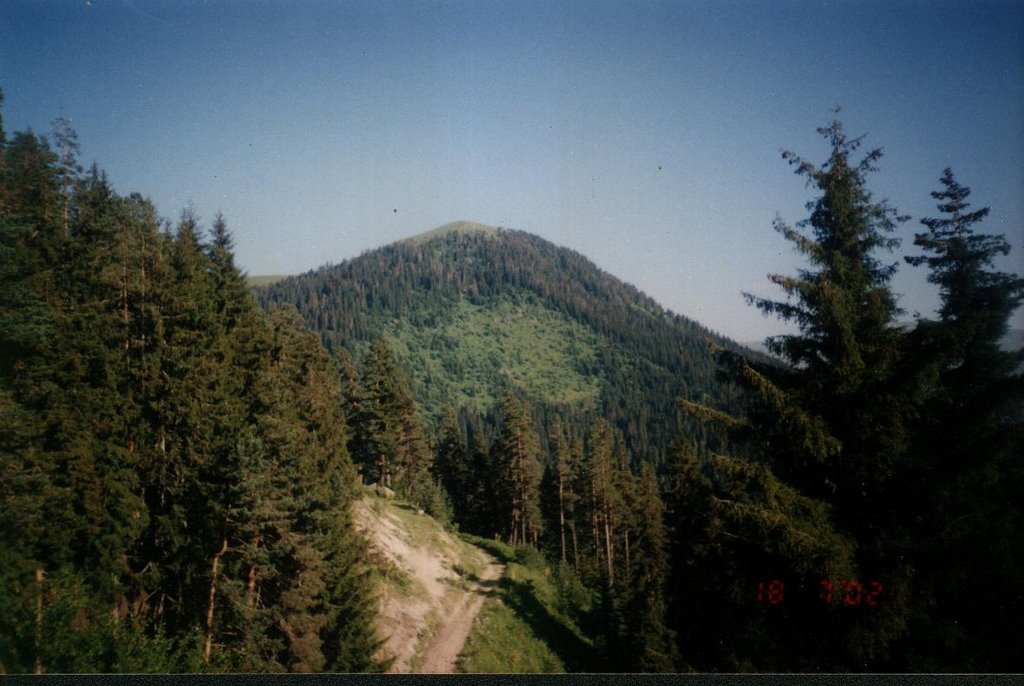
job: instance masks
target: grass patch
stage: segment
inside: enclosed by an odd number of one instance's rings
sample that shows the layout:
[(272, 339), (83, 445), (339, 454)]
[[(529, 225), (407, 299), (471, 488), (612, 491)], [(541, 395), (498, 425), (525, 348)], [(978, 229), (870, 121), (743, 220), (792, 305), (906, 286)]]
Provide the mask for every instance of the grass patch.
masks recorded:
[(599, 663), (593, 644), (571, 617), (581, 615), (580, 608), (566, 606), (565, 596), (559, 593), (558, 585), (546, 560), (532, 548), (513, 548), (503, 542), (465, 535), (464, 539), (486, 550), (506, 564), (506, 572), (492, 597), (488, 598), (471, 632), (457, 667), (461, 672), (537, 672), (594, 671)]
[(497, 236), (498, 233), (496, 228), (481, 224), (469, 221), (456, 221), (406, 239), (406, 241), (416, 244), (420, 244), (453, 234), (477, 234), (491, 236)]
[[(438, 411), (447, 405), (472, 407), (482, 412), (497, 404), (502, 384), (510, 383), (522, 389), (529, 397), (549, 403), (595, 408), (601, 394), (602, 382), (598, 372), (598, 338), (592, 330), (543, 304), (535, 295), (524, 293), (474, 300), (465, 298), (440, 308), (434, 306), (427, 321), (392, 320), (384, 326), (388, 341), (409, 376), (410, 383), (421, 407)], [(367, 343), (353, 351), (357, 358), (364, 356)]]
[(249, 288), (268, 286), (279, 281), (286, 279), (288, 275), (254, 275), (254, 276), (245, 276), (246, 283)]
[(498, 598), (489, 598), (485, 603), (476, 621), (456, 666), (456, 671), (466, 673), (565, 673), (565, 666), (547, 644), (533, 635), (530, 626)]
[(371, 567), (371, 577), (376, 578), (376, 586), (385, 585), (407, 596), (412, 596), (415, 592), (411, 577), (387, 557), (380, 555), (371, 555), (370, 559)]

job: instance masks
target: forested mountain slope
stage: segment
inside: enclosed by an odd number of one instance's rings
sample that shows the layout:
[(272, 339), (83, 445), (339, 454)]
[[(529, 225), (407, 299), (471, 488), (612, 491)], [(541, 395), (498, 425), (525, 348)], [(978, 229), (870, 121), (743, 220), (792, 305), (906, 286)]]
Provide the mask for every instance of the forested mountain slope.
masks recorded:
[(503, 385), (510, 385), (531, 400), (541, 417), (555, 407), (562, 416), (605, 417), (624, 432), (631, 449), (641, 458), (655, 461), (679, 431), (674, 398), (701, 398), (728, 404), (730, 389), (717, 383), (708, 341), (734, 350), (737, 346), (690, 320), (670, 312), (633, 287), (604, 272), (580, 254), (521, 231), (458, 222), (256, 290), (262, 305), (293, 304), (330, 350), (345, 349), (360, 360), (373, 340), (386, 336), (409, 377), (414, 396), (427, 416), (439, 420), (446, 406), (466, 407), (484, 414), (496, 405)]

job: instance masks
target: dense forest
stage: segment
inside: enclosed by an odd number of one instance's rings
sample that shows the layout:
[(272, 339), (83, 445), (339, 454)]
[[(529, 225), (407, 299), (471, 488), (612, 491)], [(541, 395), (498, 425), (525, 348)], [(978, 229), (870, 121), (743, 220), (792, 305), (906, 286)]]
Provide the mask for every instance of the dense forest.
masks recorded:
[(350, 508), (370, 483), (462, 532), (504, 542), (550, 565), (566, 612), (575, 616), (595, 647), (590, 671), (1020, 671), (1024, 575), (1021, 505), (1024, 488), (1024, 354), (1002, 349), (1008, 318), (1024, 299), (1024, 280), (993, 266), (1011, 248), (1003, 238), (978, 231), (988, 209), (969, 209), (970, 190), (946, 169), (934, 194), (939, 216), (925, 219), (904, 262), (926, 270), (942, 301), (938, 317), (903, 325), (891, 286), (902, 215), (866, 190), (881, 151), (863, 151), (836, 121), (820, 130), (832, 152), (821, 166), (789, 152), (783, 156), (817, 193), (805, 221), (774, 226), (808, 262), (795, 276), (772, 275), (785, 299), (748, 298), (752, 306), (795, 324), (797, 333), (768, 341), (774, 358), (755, 355), (662, 308), (577, 255), (522, 232), (457, 225), (259, 290), (256, 300), (234, 262), (231, 233), (219, 215), (207, 233), (189, 210), (167, 223), (142, 195), (119, 196), (98, 168), (80, 169), (74, 130), (58, 119), (49, 139), (25, 130), (0, 139), (0, 673), (91, 671), (374, 671), (387, 667), (379, 657), (373, 567)]
[(738, 395), (733, 383), (716, 380), (716, 366), (707, 343), (740, 352), (741, 347), (684, 317), (671, 313), (633, 287), (604, 272), (580, 254), (524, 232), (458, 222), (413, 238), (373, 250), (353, 259), (256, 289), (261, 304), (292, 304), (330, 350), (344, 349), (357, 356), (384, 336), (408, 376), (411, 389), (428, 420), (436, 426), (449, 405), (486, 415), (497, 409), (505, 385), (519, 389), (529, 401), (546, 442), (554, 415), (588, 423), (601, 416), (623, 433), (630, 449), (640, 459), (658, 465), (683, 426), (674, 398), (702, 398), (731, 407)]
[(351, 523), (349, 505), (357, 491), (335, 364), (292, 310), (260, 311), (233, 260), (230, 234), (219, 216), (206, 237), (189, 211), (174, 226), (160, 222), (154, 207), (140, 195), (119, 196), (98, 169), (79, 170), (75, 132), (58, 120), (54, 145), (29, 131), (0, 136), (0, 624), (0, 672), (365, 670), (375, 668), (374, 603), (361, 543)]

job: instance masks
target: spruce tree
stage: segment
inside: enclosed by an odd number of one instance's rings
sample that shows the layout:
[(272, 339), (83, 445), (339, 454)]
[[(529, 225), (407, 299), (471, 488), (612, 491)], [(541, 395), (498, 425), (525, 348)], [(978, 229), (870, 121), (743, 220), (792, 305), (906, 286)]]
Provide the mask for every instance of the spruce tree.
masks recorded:
[(663, 519), (664, 509), (653, 468), (648, 463), (641, 463), (639, 476), (636, 480), (635, 512), (633, 517), (634, 529), (630, 551), (630, 560), (623, 612), (624, 638), (623, 655), (628, 656), (629, 670), (641, 672), (674, 672), (678, 658), (674, 636), (666, 624), (667, 604), (665, 596), (668, 571), (668, 541)]
[[(795, 276), (769, 275), (788, 297), (784, 302), (746, 295), (758, 309), (796, 324), (800, 333), (770, 338), (767, 346), (792, 366), (782, 369), (756, 364), (726, 351), (719, 352), (723, 375), (749, 390), (745, 417), (739, 418), (687, 401), (682, 409), (700, 420), (725, 427), (748, 460), (709, 453), (687, 471), (696, 491), (705, 493), (713, 516), (705, 522), (703, 536), (720, 543), (705, 550), (715, 558), (725, 545), (733, 551), (734, 580), (749, 587), (760, 579), (785, 577), (812, 588), (821, 580), (882, 580), (887, 601), (871, 611), (833, 615), (813, 603), (791, 604), (760, 615), (734, 606), (727, 624), (746, 627), (747, 641), (729, 658), (733, 665), (773, 669), (830, 665), (836, 667), (886, 664), (893, 642), (905, 634), (910, 610), (907, 599), (912, 577), (907, 533), (902, 524), (906, 505), (901, 477), (909, 461), (909, 426), (915, 410), (914, 381), (901, 373), (905, 342), (894, 322), (899, 310), (889, 284), (896, 265), (882, 262), (877, 253), (894, 249), (899, 242), (890, 235), (904, 218), (884, 202), (874, 202), (865, 182), (883, 153), (877, 148), (853, 160), (863, 140), (847, 138), (840, 121), (818, 130), (832, 148), (827, 162), (819, 167), (788, 151), (782, 154), (820, 195), (807, 205), (811, 215), (794, 229), (778, 218), (775, 227), (812, 265)], [(721, 591), (741, 599), (740, 586), (727, 584)], [(808, 642), (809, 632), (822, 640)]]
[(441, 486), (451, 498), (455, 520), (464, 526), (469, 522), (470, 516), (469, 509), (470, 503), (468, 498), (473, 485), (468, 450), (463, 438), (458, 416), (453, 407), (448, 407), (443, 417), (435, 447), (434, 471)]
[(402, 388), (402, 383), (396, 363), (386, 341), (382, 337), (372, 345), (363, 364), (364, 368), (361, 391), (361, 406), (355, 422), (354, 453), (357, 461), (361, 466), (363, 478), (366, 482), (376, 483), (385, 488), (396, 487), (397, 457), (401, 448), (400, 412), (401, 398), (407, 394), (407, 389)]
[(911, 335), (916, 359), (922, 361), (928, 393), (915, 436), (915, 462), (908, 478), (918, 485), (917, 507), (930, 515), (913, 529), (917, 566), (922, 572), (915, 597), (920, 606), (934, 608), (918, 614), (906, 653), (906, 667), (936, 670), (988, 669), (1020, 669), (1021, 662), (999, 647), (1022, 637), (1017, 623), (1010, 619), (1023, 611), (1015, 590), (1024, 580), (1021, 508), (1024, 491), (1020, 456), (1024, 450), (1024, 381), (1020, 368), (1024, 353), (1004, 351), (1001, 346), (1009, 317), (1024, 299), (1024, 278), (995, 270), (993, 260), (1011, 249), (1004, 237), (975, 231), (990, 209), (969, 210), (970, 189), (959, 183), (948, 167), (941, 177), (942, 190), (932, 192), (942, 216), (920, 220), (928, 230), (917, 234), (914, 242), (925, 254), (905, 258), (910, 264), (929, 268), (928, 280), (939, 287), (941, 302), (938, 321), (920, 320)]
[(540, 515), (539, 488), (543, 470), (539, 460), (539, 441), (534, 424), (521, 402), (510, 389), (506, 389), (503, 396), (501, 434), (493, 449), (495, 456), (495, 484), (499, 513), (503, 517), (502, 530), (511, 545), (537, 545), (543, 526)]

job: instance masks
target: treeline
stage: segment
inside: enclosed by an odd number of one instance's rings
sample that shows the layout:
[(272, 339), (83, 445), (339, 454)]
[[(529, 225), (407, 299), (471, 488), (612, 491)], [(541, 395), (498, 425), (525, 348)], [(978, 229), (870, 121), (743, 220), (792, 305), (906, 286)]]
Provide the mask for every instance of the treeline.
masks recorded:
[(874, 149), (857, 158), (861, 140), (849, 138), (838, 121), (820, 130), (832, 151), (821, 167), (789, 152), (784, 156), (818, 193), (807, 219), (793, 227), (778, 219), (775, 227), (809, 263), (796, 276), (771, 275), (787, 298), (780, 301), (747, 296), (753, 306), (798, 326), (798, 333), (769, 339), (769, 347), (789, 364), (767, 367), (727, 351), (717, 353), (723, 375), (747, 388), (745, 412), (728, 414), (705, 403), (682, 401), (682, 409), (705, 424), (710, 434), (730, 437), (732, 451), (684, 439), (663, 476), (673, 540), (671, 614), (685, 660), (698, 669), (909, 671), (1021, 671), (1024, 556), (1021, 504), (1024, 500), (1024, 351), (1001, 350), (1009, 316), (1024, 299), (1024, 279), (995, 269), (994, 260), (1011, 249), (1005, 238), (976, 231), (989, 209), (970, 210), (969, 191), (947, 168), (934, 195), (940, 216), (923, 220), (907, 262), (926, 269), (942, 300), (938, 318), (903, 327), (890, 281), (898, 266), (881, 257), (899, 246), (894, 231), (906, 219), (864, 187), (882, 152)]
[(348, 444), (338, 368), (292, 309), (259, 310), (233, 260), (230, 234), (219, 216), (208, 237), (187, 210), (175, 226), (161, 222), (152, 203), (138, 195), (119, 196), (95, 166), (84, 174), (77, 164), (77, 139), (67, 122), (57, 121), (53, 142), (24, 130), (9, 137), (0, 130), (0, 673), (14, 672), (372, 670), (378, 641), (373, 628), (376, 604), (365, 561), (365, 545), (353, 527), (349, 505), (358, 492)]

